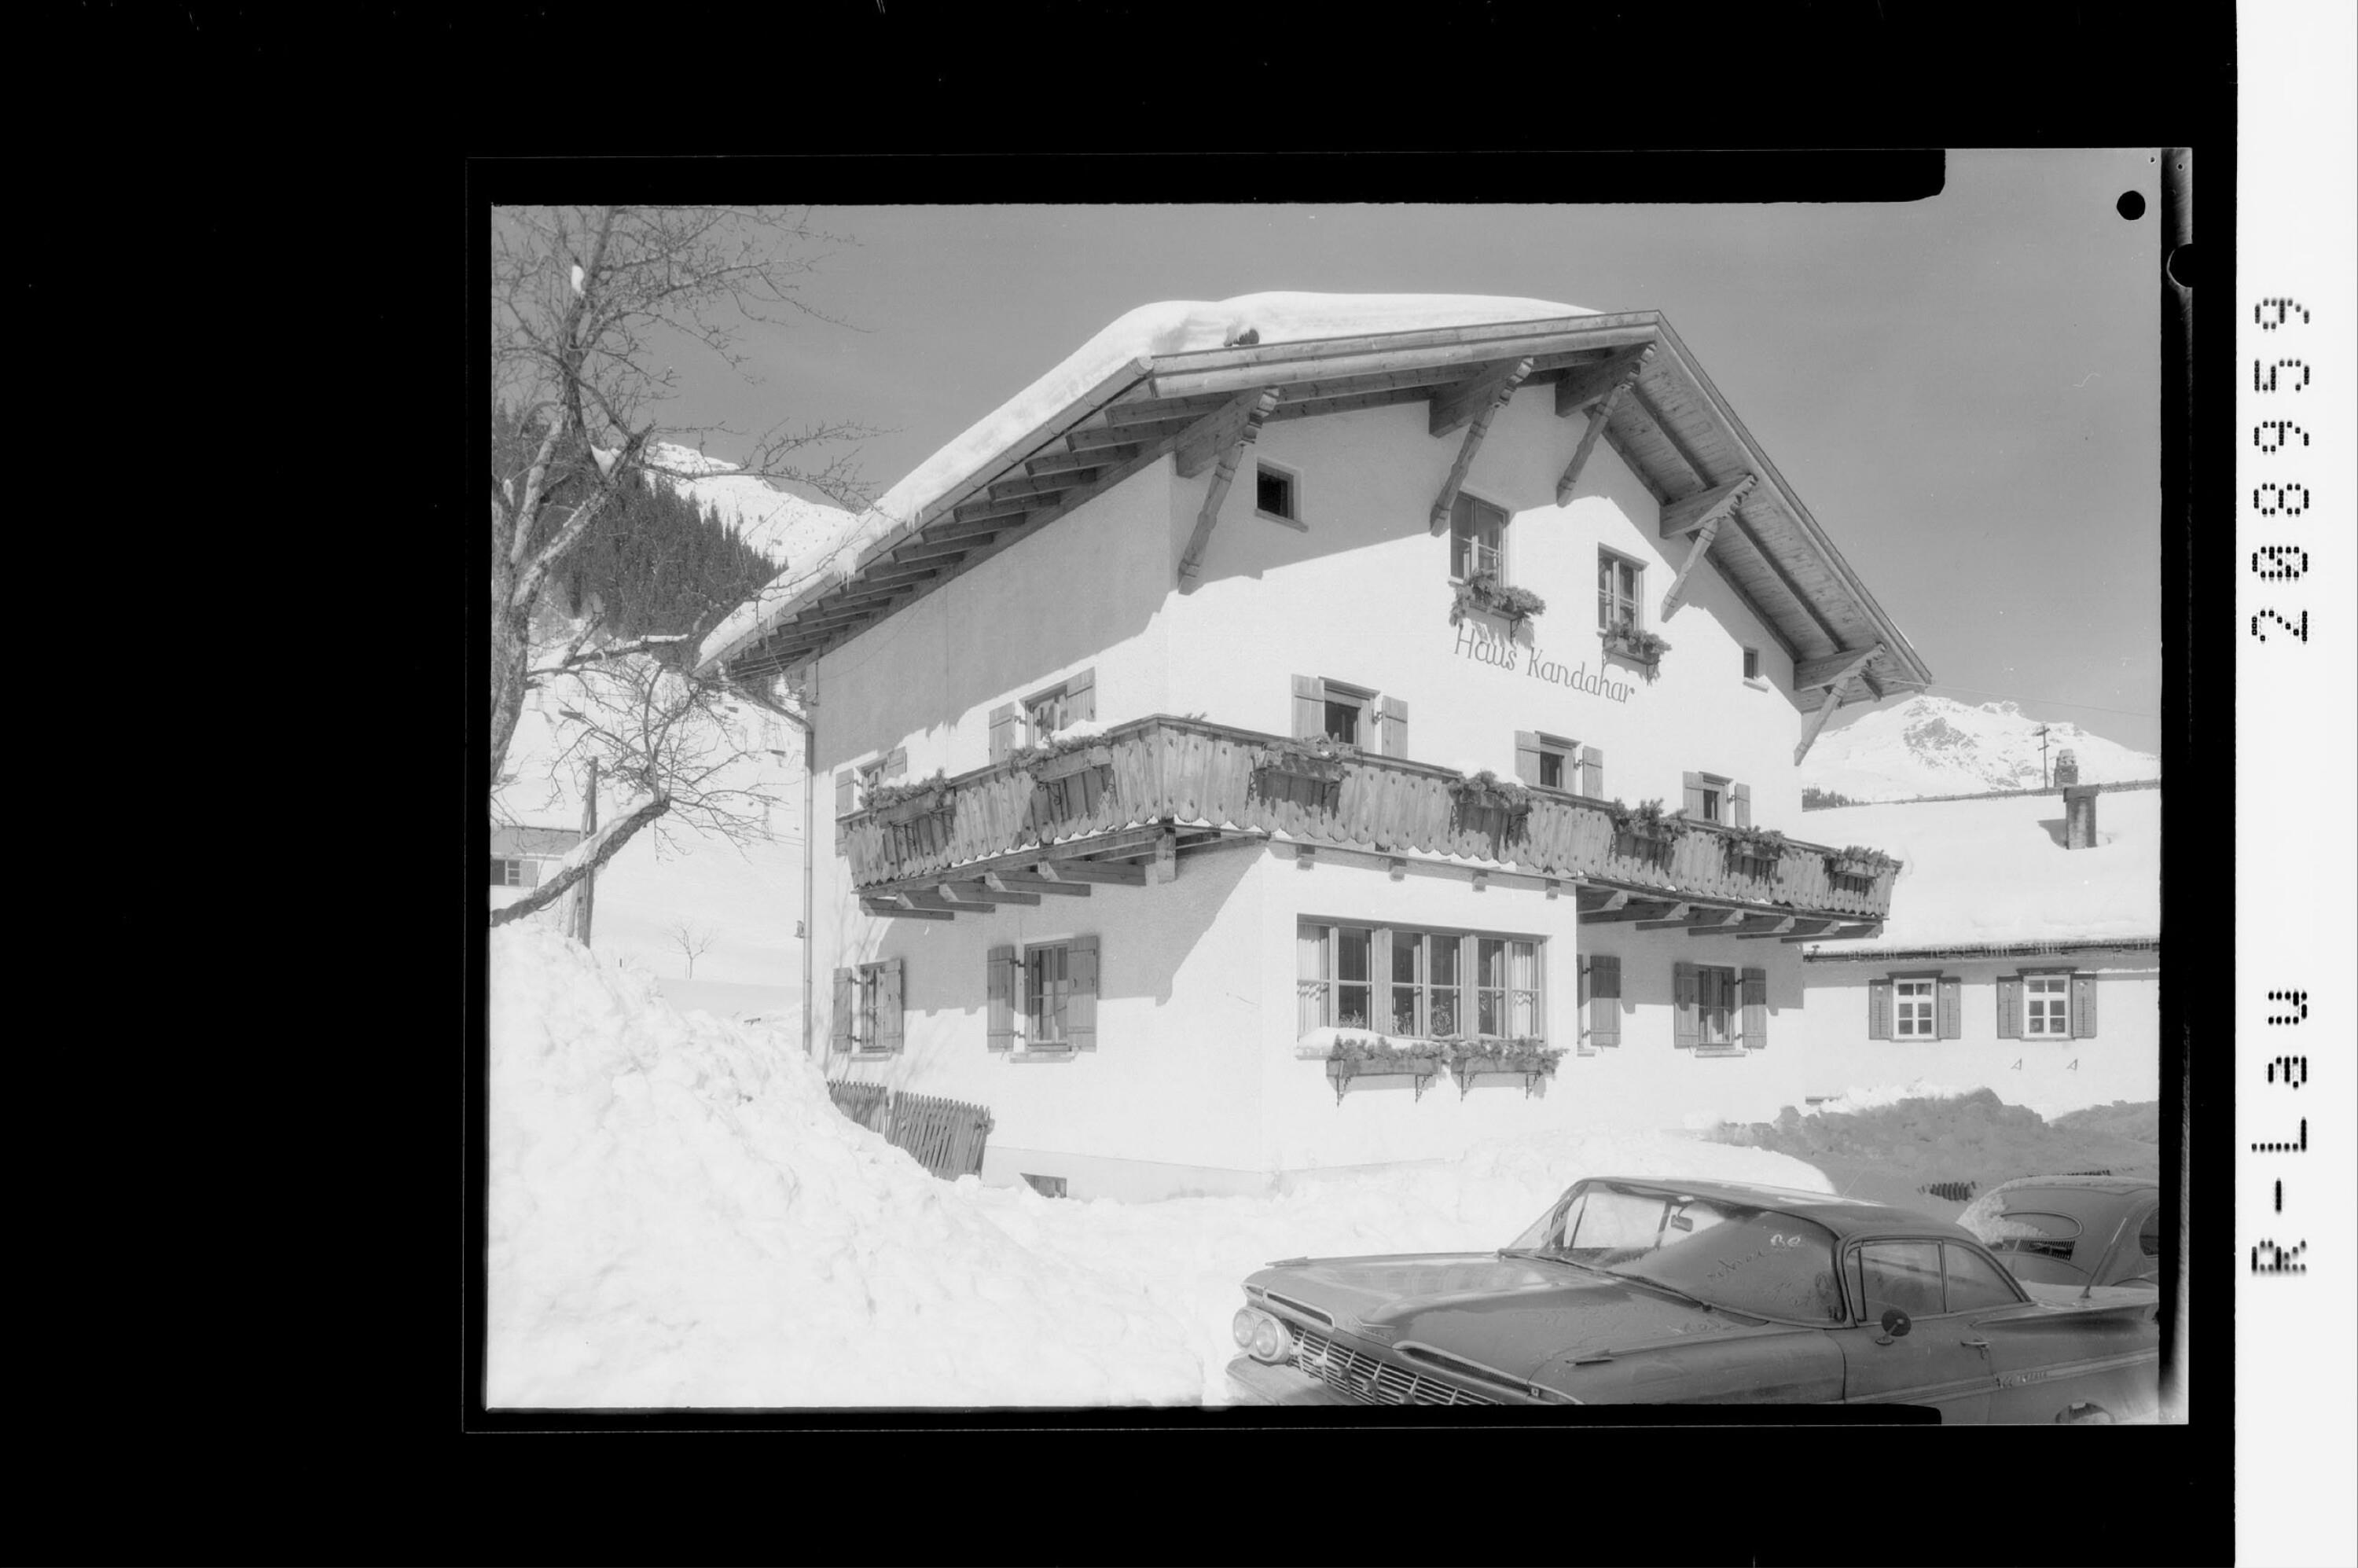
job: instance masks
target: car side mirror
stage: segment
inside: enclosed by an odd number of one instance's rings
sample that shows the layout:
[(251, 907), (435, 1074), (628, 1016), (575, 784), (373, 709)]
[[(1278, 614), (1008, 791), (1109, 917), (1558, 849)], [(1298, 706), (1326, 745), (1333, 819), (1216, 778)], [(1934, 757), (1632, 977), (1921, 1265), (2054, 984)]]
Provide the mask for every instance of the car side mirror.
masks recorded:
[(1896, 1307), (1885, 1309), (1879, 1319), (1884, 1336), (1877, 1343), (1887, 1343), (1907, 1336), (1912, 1329), (1912, 1321), (1907, 1313)]

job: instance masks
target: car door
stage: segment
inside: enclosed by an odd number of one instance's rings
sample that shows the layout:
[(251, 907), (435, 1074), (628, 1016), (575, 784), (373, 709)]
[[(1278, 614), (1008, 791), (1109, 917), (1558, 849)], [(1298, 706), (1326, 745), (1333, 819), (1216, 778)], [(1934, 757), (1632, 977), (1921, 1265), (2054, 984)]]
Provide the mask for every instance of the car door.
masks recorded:
[[(1855, 1245), (1844, 1267), (1850, 1293), (1860, 1308), (1851, 1326), (1833, 1332), (1844, 1354), (1844, 1403), (1903, 1402), (1939, 1408), (1944, 1424), (1985, 1422), (1997, 1381), (1985, 1337), (1976, 1332), (1968, 1315), (1950, 1311), (1943, 1273), (1942, 1243), (1932, 1239), (1876, 1239)], [(1886, 1311), (1896, 1307), (1909, 1318), (1906, 1334), (1887, 1334), (1881, 1321)]]

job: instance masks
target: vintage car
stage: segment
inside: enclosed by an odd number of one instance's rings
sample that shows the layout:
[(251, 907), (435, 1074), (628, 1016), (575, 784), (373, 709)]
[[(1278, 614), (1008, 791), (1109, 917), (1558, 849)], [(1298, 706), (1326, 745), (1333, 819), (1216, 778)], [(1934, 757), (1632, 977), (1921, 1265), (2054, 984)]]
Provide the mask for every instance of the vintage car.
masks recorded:
[(2104, 1422), (2158, 1418), (2158, 1293), (2096, 1287), (2028, 1292), (1967, 1229), (1892, 1206), (1765, 1186), (1603, 1177), (1581, 1180), (1509, 1246), (1487, 1253), (1287, 1260), (1250, 1275), (1232, 1331), (1245, 1352), (1228, 1365), (1230, 1388), (1244, 1401), (1290, 1404), (1911, 1403), (1935, 1407), (1945, 1422)]
[(1982, 1240), (2024, 1285), (2159, 1287), (2161, 1195), (2158, 1181), (2148, 1176), (2082, 1175), (2021, 1178), (2005, 1183), (1974, 1198), (1956, 1221)]

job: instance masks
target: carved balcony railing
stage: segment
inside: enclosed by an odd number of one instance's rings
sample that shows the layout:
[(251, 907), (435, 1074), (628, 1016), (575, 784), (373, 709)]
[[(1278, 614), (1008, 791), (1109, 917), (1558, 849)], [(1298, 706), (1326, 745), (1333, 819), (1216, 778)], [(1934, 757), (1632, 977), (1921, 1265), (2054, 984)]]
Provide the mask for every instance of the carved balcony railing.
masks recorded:
[(977, 865), (1169, 822), (1265, 833), (1293, 841), (1369, 852), (1453, 857), (1477, 869), (1594, 881), (1630, 889), (1877, 921), (1887, 915), (1896, 866), (1878, 866), (1871, 876), (1838, 876), (1828, 869), (1834, 849), (1788, 839), (1774, 860), (1740, 858), (1719, 826), (1692, 822), (1671, 841), (1650, 841), (1618, 829), (1604, 801), (1537, 788), (1520, 821), (1505, 806), (1461, 806), (1446, 787), (1461, 775), (1433, 764), (1365, 754), (1322, 762), (1287, 754), (1299, 741), (1200, 720), (1157, 716), (1110, 728), (1084, 753), (1068, 753), (1044, 767), (1004, 762), (948, 780), (936, 809), (859, 812), (843, 819), (854, 883), (862, 892), (921, 882)]

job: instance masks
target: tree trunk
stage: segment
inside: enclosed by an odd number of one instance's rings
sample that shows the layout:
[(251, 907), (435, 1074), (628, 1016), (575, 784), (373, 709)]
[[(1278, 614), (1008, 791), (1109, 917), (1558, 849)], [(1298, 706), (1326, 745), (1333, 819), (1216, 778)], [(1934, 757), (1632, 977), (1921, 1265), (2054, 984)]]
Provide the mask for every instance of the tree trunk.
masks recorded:
[(657, 795), (580, 847), (590, 852), (565, 867), (524, 899), (490, 914), (490, 924), (493, 928), (520, 919), (548, 906), (584, 879), (598, 871), (636, 832), (665, 813), (672, 804), (669, 795)]
[(488, 784), (496, 788), (523, 707), (529, 660), (530, 610), (519, 613), (511, 606), (515, 573), (506, 559), (495, 534), (491, 589), (491, 724)]

